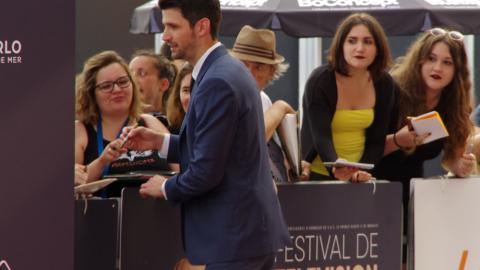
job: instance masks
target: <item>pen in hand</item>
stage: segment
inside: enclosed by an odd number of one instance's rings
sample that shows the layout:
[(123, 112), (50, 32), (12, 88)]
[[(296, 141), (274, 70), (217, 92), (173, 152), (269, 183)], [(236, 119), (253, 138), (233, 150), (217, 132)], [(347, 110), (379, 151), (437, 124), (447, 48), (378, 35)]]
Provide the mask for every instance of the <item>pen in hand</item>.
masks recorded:
[[(120, 148), (124, 148), (124, 147), (128, 141), (129, 137), (129, 134), (127, 134), (123, 140), (120, 146)], [(130, 131), (134, 129), (139, 126), (137, 122), (135, 125), (133, 125), (131, 129), (130, 130)]]

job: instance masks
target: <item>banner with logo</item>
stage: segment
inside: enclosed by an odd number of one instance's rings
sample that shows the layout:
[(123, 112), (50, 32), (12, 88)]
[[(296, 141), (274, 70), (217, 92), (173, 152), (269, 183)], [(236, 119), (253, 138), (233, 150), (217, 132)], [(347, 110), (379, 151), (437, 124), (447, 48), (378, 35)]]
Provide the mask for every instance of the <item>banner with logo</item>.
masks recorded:
[(361, 270), (365, 269), (386, 270), (401, 270), (401, 226), (402, 208), (401, 187), (400, 183), (394, 183), (360, 184), (351, 184), (337, 181), (329, 183), (315, 182), (278, 185), (278, 194), (293, 243), (277, 252), (275, 270), (335, 270), (344, 269)]
[(480, 269), (480, 178), (475, 179), (435, 179), (431, 180), (417, 179), (412, 180), (414, 228), (414, 269), (456, 269), (461, 270)]
[(0, 270), (35, 269), (73, 269), (73, 178), (74, 98), (74, 0), (21, 1), (13, 0), (2, 0), (0, 20), (0, 121), (1, 125), (0, 140)]

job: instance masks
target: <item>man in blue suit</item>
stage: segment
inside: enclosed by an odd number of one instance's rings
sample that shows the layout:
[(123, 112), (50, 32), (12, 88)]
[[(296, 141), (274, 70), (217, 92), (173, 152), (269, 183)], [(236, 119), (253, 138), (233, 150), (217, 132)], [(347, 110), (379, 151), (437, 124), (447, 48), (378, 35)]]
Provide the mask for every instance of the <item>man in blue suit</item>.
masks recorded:
[(181, 172), (168, 179), (161, 176), (154, 176), (140, 188), (142, 196), (163, 197), (172, 203), (181, 204), (184, 245), (187, 257), (194, 264), (205, 264), (207, 270), (224, 269), (272, 269), (276, 249), (290, 240), (279, 204), (270, 172), (265, 138), (263, 116), (260, 98), (254, 79), (242, 63), (232, 58), (217, 38), (220, 19), (220, 6), (218, 0), (160, 0), (159, 5), (162, 10), (162, 21), (164, 25), (163, 39), (170, 45), (173, 58), (184, 59), (194, 65), (192, 91), (189, 108), (178, 136), (159, 133), (146, 128), (125, 129), (122, 137), (128, 137), (127, 147), (135, 149), (158, 149), (167, 155), (169, 162), (180, 162)]

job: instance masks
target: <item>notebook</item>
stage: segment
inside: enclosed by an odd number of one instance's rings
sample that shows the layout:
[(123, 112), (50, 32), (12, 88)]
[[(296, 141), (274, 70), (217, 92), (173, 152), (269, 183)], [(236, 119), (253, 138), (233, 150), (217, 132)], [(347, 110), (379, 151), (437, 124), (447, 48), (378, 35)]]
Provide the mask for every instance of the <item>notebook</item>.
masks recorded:
[(351, 162), (344, 160), (338, 159), (340, 160), (338, 160), (334, 162), (323, 162), (323, 164), (327, 167), (348, 167), (357, 168), (363, 170), (370, 170), (374, 168), (374, 164), (364, 163), (355, 162)]
[(435, 111), (432, 111), (425, 114), (415, 117), (410, 118), (411, 123), (412, 127), (417, 134), (431, 133), (431, 135), (427, 137), (423, 140), (423, 145), (433, 141), (449, 136), (448, 132), (439, 114)]

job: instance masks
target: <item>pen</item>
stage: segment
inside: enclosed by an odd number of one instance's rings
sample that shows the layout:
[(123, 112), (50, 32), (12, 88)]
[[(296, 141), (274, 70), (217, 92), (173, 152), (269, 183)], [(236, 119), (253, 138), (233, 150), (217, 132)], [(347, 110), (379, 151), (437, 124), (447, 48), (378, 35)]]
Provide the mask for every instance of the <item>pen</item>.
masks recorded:
[[(127, 142), (129, 138), (128, 136), (130, 135), (128, 133), (127, 135), (122, 142), (120, 148), (123, 148)], [(138, 123), (138, 122), (134, 125), (133, 125), (131, 130), (132, 130), (139, 126)]]

